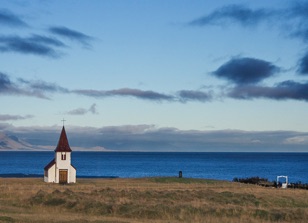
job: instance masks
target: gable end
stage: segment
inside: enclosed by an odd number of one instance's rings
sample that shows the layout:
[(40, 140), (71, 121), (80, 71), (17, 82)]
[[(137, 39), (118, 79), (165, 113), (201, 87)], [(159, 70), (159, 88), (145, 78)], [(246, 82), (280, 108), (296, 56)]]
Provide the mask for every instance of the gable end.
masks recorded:
[(49, 170), (52, 166), (56, 164), (55, 159), (54, 159), (44, 167), (45, 172), (46, 171)]

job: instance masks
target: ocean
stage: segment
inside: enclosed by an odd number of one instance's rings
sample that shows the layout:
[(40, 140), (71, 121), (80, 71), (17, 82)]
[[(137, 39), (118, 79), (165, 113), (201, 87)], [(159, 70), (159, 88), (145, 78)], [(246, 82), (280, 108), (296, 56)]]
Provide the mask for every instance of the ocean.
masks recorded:
[[(189, 152), (185, 153), (169, 152), (72, 152), (72, 163), (77, 170), (77, 177), (109, 177), (134, 178), (164, 176), (178, 176), (181, 170), (184, 177), (191, 178), (201, 178), (225, 180), (232, 181), (234, 177), (242, 178), (258, 176), (273, 181), (279, 175), (288, 176), (290, 182), (297, 182), (308, 183), (308, 153), (206, 153), (201, 153)], [(30, 175), (43, 176), (43, 169), (54, 157), (54, 152), (2, 152), (0, 154), (0, 177), (7, 176)]]

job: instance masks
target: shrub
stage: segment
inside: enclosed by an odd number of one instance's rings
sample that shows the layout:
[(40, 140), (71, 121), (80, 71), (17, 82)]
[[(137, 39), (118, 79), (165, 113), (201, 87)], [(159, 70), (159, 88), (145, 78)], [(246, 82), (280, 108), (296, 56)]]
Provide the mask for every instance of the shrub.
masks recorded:
[(249, 184), (255, 184), (266, 183), (270, 183), (267, 178), (261, 178), (257, 176), (253, 177), (243, 178), (236, 178), (238, 177), (233, 178), (233, 182), (237, 182)]
[(63, 199), (59, 198), (51, 198), (44, 202), (45, 205), (52, 206), (58, 206), (66, 203), (67, 202)]

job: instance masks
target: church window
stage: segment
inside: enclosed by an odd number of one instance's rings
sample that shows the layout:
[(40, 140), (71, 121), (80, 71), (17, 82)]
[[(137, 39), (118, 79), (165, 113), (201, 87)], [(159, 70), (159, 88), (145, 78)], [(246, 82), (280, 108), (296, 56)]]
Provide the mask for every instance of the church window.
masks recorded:
[(62, 153), (61, 156), (61, 160), (66, 160), (66, 153)]

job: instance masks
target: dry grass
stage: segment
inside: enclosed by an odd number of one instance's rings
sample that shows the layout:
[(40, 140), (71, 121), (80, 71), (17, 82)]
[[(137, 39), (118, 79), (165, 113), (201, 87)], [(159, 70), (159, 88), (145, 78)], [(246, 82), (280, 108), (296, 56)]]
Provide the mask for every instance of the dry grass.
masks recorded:
[(140, 222), (223, 222), (259, 222), (306, 222), (308, 218), (308, 190), (303, 190), (264, 188), (259, 186), (220, 181), (208, 180), (169, 178), (125, 179), (78, 179), (78, 183), (69, 185), (46, 184), (40, 179), (28, 179), (0, 178), (0, 222), (104, 222), (109, 223)]

